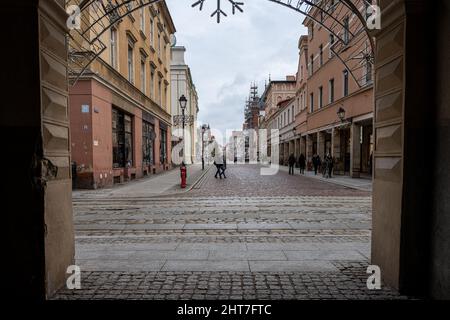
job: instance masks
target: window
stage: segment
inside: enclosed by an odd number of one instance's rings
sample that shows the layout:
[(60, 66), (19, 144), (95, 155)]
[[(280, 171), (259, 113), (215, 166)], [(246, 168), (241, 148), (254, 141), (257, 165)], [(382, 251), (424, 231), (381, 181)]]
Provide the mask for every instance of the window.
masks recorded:
[(167, 49), (167, 45), (165, 42), (164, 46), (164, 50), (162, 54), (163, 55), (163, 59), (165, 62), (166, 58)]
[(155, 98), (155, 70), (152, 66), (151, 68), (150, 75), (150, 96), (151, 98)]
[(320, 65), (321, 66), (323, 66), (323, 45), (320, 45), (319, 49)]
[(157, 50), (159, 51), (157, 51), (159, 56), (161, 56), (161, 35), (162, 34), (158, 33), (158, 41)]
[(371, 13), (369, 13), (369, 8), (372, 4), (372, 0), (366, 0), (364, 3), (365, 7), (366, 17), (366, 21), (371, 17)]
[(371, 83), (372, 81), (372, 65), (370, 61), (366, 60), (365, 65), (366, 63), (365, 68), (366, 69), (365, 72), (366, 72), (365, 77), (366, 84)]
[(323, 88), (321, 85), (319, 88), (319, 98), (318, 105), (319, 109), (323, 107)]
[(314, 72), (314, 67), (313, 65), (314, 55), (311, 55), (310, 60), (310, 77)]
[(314, 95), (312, 92), (310, 95), (310, 111), (311, 113), (314, 112)]
[(158, 97), (159, 105), (162, 106), (162, 80), (160, 77), (158, 84)]
[(140, 29), (145, 35), (145, 11), (143, 6), (140, 10)]
[(162, 129), (160, 129), (160, 163), (163, 164), (167, 162), (167, 134), (166, 130)]
[(335, 11), (336, 5), (335, 1), (334, 0), (330, 0), (329, 8), (330, 12), (331, 13)]
[(349, 86), (348, 79), (349, 81), (348, 74), (348, 70), (344, 70), (343, 73), (343, 89), (343, 93), (344, 97), (349, 95)]
[(291, 109), (292, 117), (292, 121), (294, 121), (294, 114), (295, 116), (294, 111), (294, 107), (293, 105)]
[(134, 83), (134, 59), (133, 54), (134, 56), (133, 47), (130, 43), (128, 46), (128, 79), (133, 85)]
[(125, 4), (127, 11), (130, 12), (133, 10), (133, 3), (131, 2), (129, 2)]
[(132, 120), (131, 116), (118, 109), (114, 108), (112, 110), (112, 134), (113, 156), (113, 164), (114, 168), (120, 168), (131, 167), (133, 163), (133, 145), (132, 124)]
[(145, 57), (141, 57), (141, 62), (140, 75), (141, 87), (141, 91), (144, 93), (146, 93), (146, 64)]
[(110, 35), (110, 61), (111, 65), (113, 68), (117, 68), (117, 31), (115, 28), (111, 28)]
[(143, 165), (146, 166), (150, 165), (154, 165), (154, 140), (155, 136), (154, 127), (153, 125), (146, 121), (143, 121), (143, 130), (142, 128), (143, 134), (142, 146), (143, 154)]
[(329, 58), (332, 58), (334, 55), (332, 48), (335, 42), (335, 38), (333, 34), (330, 34), (329, 37), (329, 43), (330, 41), (329, 50)]
[(292, 121), (290, 120), (291, 118), (290, 113), (290, 109), (288, 109), (288, 119), (287, 120), (288, 124)]
[(348, 44), (349, 40), (349, 17), (345, 17), (347, 18), (344, 18), (343, 25), (344, 27), (343, 40), (345, 44)]
[(329, 82), (329, 103), (334, 103), (334, 79), (330, 79)]
[[(367, 56), (365, 60), (365, 76), (364, 74), (365, 79), (365, 83), (368, 84), (372, 82), (372, 65), (371, 60), (369, 56)], [(369, 46), (366, 42), (366, 52), (369, 52)]]
[(309, 34), (311, 40), (312, 39), (314, 38), (314, 22), (312, 22), (308, 30), (309, 30)]
[(149, 33), (150, 39), (150, 44), (153, 45), (154, 41), (154, 22), (153, 18), (150, 18), (150, 35)]
[(164, 98), (163, 105), (165, 109), (167, 105), (168, 89), (168, 85), (165, 85), (164, 90)]

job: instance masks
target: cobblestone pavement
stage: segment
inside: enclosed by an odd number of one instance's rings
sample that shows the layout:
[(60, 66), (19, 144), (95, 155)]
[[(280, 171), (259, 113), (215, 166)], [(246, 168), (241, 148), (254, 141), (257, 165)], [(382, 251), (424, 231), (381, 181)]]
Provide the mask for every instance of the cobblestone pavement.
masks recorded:
[(403, 298), (388, 288), (377, 291), (368, 291), (366, 284), (370, 253), (371, 194), (298, 176), (291, 177), (285, 171), (271, 177), (260, 177), (257, 166), (229, 166), (227, 180), (214, 179), (214, 171), (209, 172), (191, 192), (178, 196), (151, 198), (119, 194), (113, 198), (85, 197), (74, 200), (74, 213), (76, 232), (76, 262), (82, 269), (82, 290), (61, 290), (53, 299), (394, 299)]

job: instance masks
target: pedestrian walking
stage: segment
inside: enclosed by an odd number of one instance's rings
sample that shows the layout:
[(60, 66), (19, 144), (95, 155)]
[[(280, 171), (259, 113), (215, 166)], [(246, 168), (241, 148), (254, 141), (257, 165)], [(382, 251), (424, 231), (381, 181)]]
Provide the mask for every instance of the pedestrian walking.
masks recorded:
[(304, 155), (302, 154), (300, 154), (299, 159), (300, 174), (304, 174), (305, 172), (306, 163), (306, 159)]
[(315, 154), (312, 159), (314, 170), (315, 175), (317, 175), (318, 170), (320, 170), (321, 164), (321, 160), (319, 155), (317, 154)]
[(334, 160), (330, 153), (328, 153), (325, 158), (325, 177), (327, 178), (331, 178), (332, 176), (332, 172), (334, 164)]
[(215, 150), (214, 157), (214, 163), (216, 167), (217, 170), (216, 171), (215, 177), (217, 180), (218, 176), (221, 180), (223, 175), (224, 178), (226, 178), (224, 171), (224, 157), (222, 153), (217, 150)]
[(291, 154), (289, 157), (288, 161), (289, 167), (289, 175), (294, 175), (294, 170), (295, 162), (296, 162), (294, 154)]
[(221, 172), (224, 178), (226, 179), (225, 170), (226, 172), (227, 167), (226, 156), (224, 152), (223, 159), (223, 163), (221, 167)]

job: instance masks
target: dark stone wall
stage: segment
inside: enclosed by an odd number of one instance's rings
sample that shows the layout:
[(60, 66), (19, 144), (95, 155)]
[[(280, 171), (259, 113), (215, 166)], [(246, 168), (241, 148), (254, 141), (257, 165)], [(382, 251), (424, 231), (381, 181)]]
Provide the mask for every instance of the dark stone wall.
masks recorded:
[(1, 1), (0, 8), (2, 15), (0, 22), (1, 38), (7, 46), (0, 51), (3, 63), (0, 78), (2, 94), (2, 101), (0, 109), (0, 118), (2, 142), (1, 161), (2, 175), (2, 214), (4, 221), (2, 234), (6, 237), (2, 258), (6, 272), (2, 284), (3, 292), (12, 298), (41, 299), (45, 298), (44, 257), (44, 193), (34, 179), (39, 173), (39, 168), (34, 160), (43, 155), (41, 136), (40, 90), (37, 1), (16, 0), (14, 1)]
[(450, 1), (441, 1), (435, 8), (438, 22), (436, 32), (434, 58), (436, 62), (436, 108), (433, 135), (435, 151), (432, 157), (434, 164), (432, 175), (433, 177), (433, 205), (431, 210), (433, 215), (431, 234), (431, 265), (430, 294), (433, 298), (442, 299), (450, 299), (450, 172), (448, 163), (450, 159), (450, 59)]

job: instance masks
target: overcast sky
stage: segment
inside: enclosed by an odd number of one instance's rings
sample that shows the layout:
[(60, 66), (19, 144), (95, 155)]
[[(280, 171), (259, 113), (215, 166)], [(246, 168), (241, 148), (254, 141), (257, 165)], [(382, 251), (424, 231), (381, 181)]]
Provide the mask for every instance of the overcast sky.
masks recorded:
[(166, 0), (173, 18), (177, 31), (177, 45), (186, 47), (186, 62), (190, 67), (199, 97), (199, 124), (208, 123), (225, 134), (226, 129), (242, 129), (245, 101), (249, 94), (251, 82), (256, 81), (259, 85), (259, 95), (264, 91), (264, 81), (271, 75), (272, 80), (284, 79), (286, 75), (296, 74), (298, 59), (298, 50), (297, 46), (300, 35), (308, 33), (306, 29), (302, 26), (303, 16), (296, 12), (266, 0), (239, 0), (244, 3), (244, 13), (237, 13), (233, 16), (228, 1), (222, 0), (222, 9), (228, 14), (219, 25), (215, 19), (210, 17), (211, 13), (216, 9), (217, 0), (206, 0), (202, 12), (190, 6), (196, 0)]

